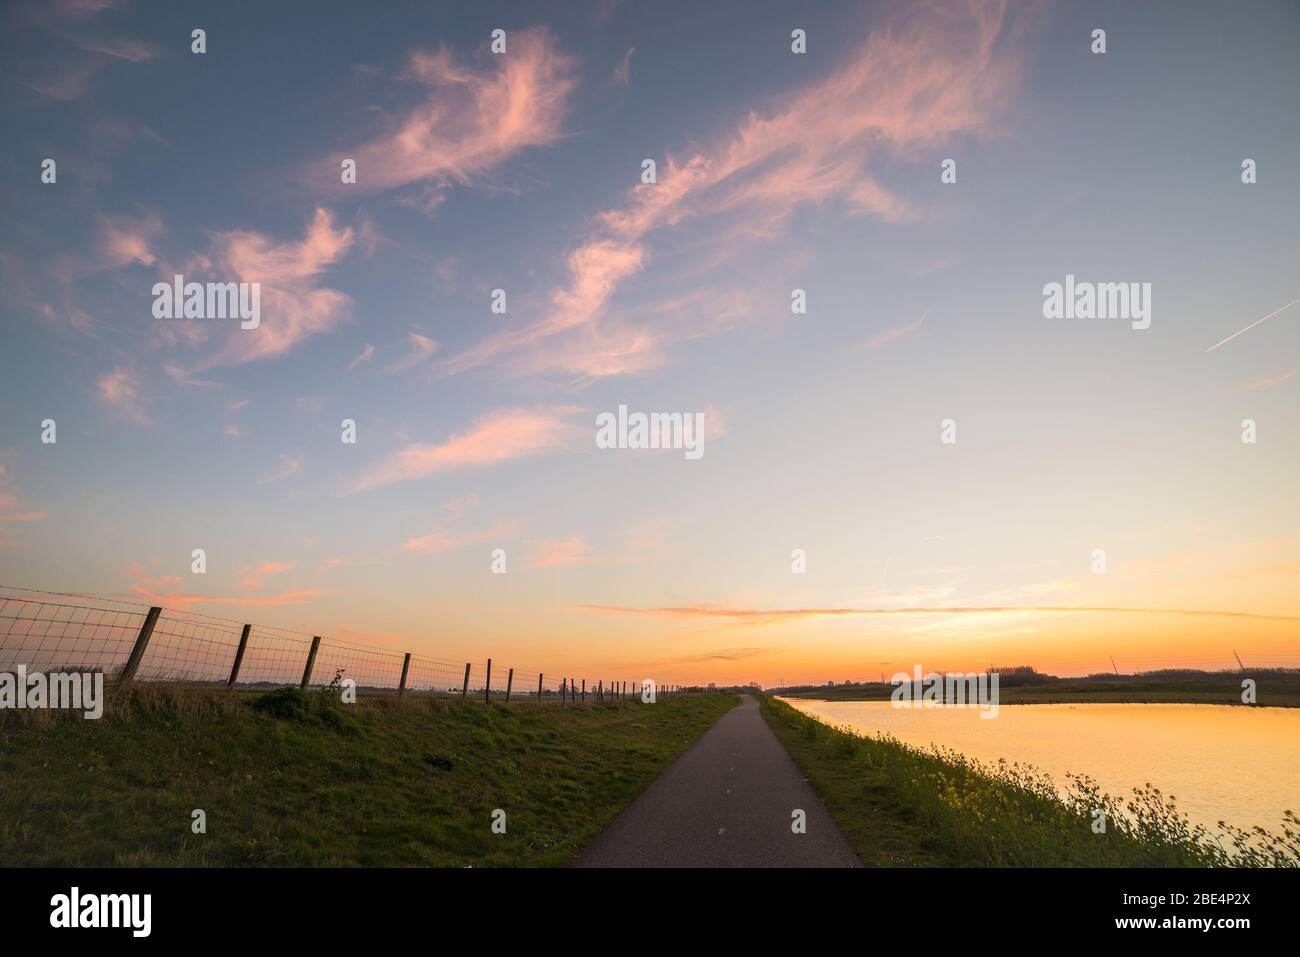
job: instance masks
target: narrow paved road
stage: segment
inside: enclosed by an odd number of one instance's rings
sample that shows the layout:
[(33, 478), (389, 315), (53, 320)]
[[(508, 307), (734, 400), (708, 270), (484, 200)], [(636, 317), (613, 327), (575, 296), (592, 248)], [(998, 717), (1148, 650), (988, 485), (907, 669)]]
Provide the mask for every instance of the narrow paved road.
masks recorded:
[[(576, 858), (576, 867), (861, 867), (861, 861), (809, 783), (762, 718), (756, 699), (746, 695), (739, 706), (728, 712), (688, 750)], [(792, 813), (799, 808), (806, 813), (806, 833), (794, 834)]]

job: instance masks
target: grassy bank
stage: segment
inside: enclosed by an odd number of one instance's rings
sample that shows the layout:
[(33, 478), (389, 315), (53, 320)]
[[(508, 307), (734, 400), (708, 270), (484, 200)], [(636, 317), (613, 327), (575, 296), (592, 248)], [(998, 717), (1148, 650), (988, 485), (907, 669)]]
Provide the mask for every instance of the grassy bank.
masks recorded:
[[(1009, 687), (1004, 684), (999, 689), (999, 704), (1164, 703), (1242, 705), (1241, 675), (1215, 675), (1193, 680), (1158, 680), (1090, 681), (1079, 679), (1057, 679), (1045, 684), (1021, 687)], [(872, 683), (850, 687), (813, 688), (781, 693), (785, 697), (837, 701), (866, 700), (889, 700), (896, 686)], [(1257, 680), (1257, 706), (1284, 707), (1300, 707), (1300, 677), (1292, 676), (1264, 675)]]
[[(920, 750), (887, 737), (862, 737), (832, 728), (771, 697), (759, 695), (764, 718), (809, 778), (868, 866), (1098, 866), (1161, 867), (1198, 866), (1300, 866), (1300, 822), (1292, 815), (1282, 836), (1222, 828), (1214, 836), (1190, 825), (1156, 789), (1146, 789), (1125, 802), (1101, 793), (1088, 778), (1071, 779), (1064, 799), (1046, 776), (1018, 765), (987, 765), (941, 749)], [(1106, 833), (1094, 833), (1092, 825), (1096, 808), (1105, 812)]]
[[(355, 705), (342, 705), (334, 695), (286, 689), (264, 695), (144, 689), (113, 701), (98, 722), (63, 713), (0, 712), (0, 859), (5, 865), (470, 866), (565, 864), (654, 778), (737, 700), (733, 695), (662, 696), (653, 706), (633, 703), (573, 706), (363, 698)], [(206, 811), (207, 834), (191, 833), (192, 810)], [(491, 833), (492, 812), (506, 810), (506, 834)]]

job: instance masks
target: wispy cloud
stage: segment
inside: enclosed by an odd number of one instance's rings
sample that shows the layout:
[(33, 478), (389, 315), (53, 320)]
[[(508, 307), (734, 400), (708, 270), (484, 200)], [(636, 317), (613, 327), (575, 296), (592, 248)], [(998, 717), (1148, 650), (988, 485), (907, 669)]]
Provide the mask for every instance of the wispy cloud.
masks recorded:
[(672, 618), (721, 619), (751, 623), (766, 624), (822, 618), (865, 616), (926, 616), (1026, 614), (1085, 614), (1089, 613), (1218, 617), (1275, 621), (1300, 621), (1300, 616), (1274, 615), (1229, 611), (1090, 606), (1009, 606), (961, 607), (858, 608), (840, 607), (777, 609), (732, 608), (704, 605), (650, 608), (598, 605), (579, 605), (572, 610)]
[(98, 247), (102, 267), (112, 269), (132, 264), (152, 265), (158, 260), (152, 248), (162, 230), (161, 219), (155, 212), (138, 217), (106, 217), (102, 219)]
[(280, 356), (305, 339), (332, 329), (350, 317), (351, 299), (342, 292), (319, 285), (321, 275), (345, 256), (355, 240), (353, 228), (335, 228), (333, 215), (325, 208), (317, 208), (301, 242), (276, 242), (263, 233), (246, 230), (218, 233), (211, 255), (198, 257), (186, 268), (186, 276), (205, 274), (223, 281), (256, 282), (261, 284), (261, 322), (257, 329), (240, 329), (238, 323), (227, 333), (218, 352), (197, 364), (199, 369), (238, 364)]
[(607, 565), (643, 562), (659, 557), (670, 532), (670, 523), (668, 519), (659, 518), (647, 520), (623, 529), (612, 544), (598, 551), (580, 534), (557, 540), (540, 540), (531, 542), (533, 553), (528, 567), (539, 568), (597, 564)]
[(572, 407), (554, 407), (538, 409), (504, 409), (487, 414), (476, 420), (465, 432), (453, 435), (443, 442), (434, 444), (411, 444), (383, 460), (353, 484), (352, 491), (359, 491), (395, 483), (426, 478), (446, 471), (472, 467), (482, 467), (558, 449), (574, 434), (576, 428), (568, 417), (578, 410)]
[(611, 300), (621, 284), (644, 268), (649, 259), (648, 239), (655, 233), (701, 217), (726, 217), (734, 235), (738, 218), (755, 235), (772, 235), (799, 206), (834, 201), (850, 214), (870, 214), (891, 223), (915, 217), (917, 213), (874, 178), (871, 161), (934, 144), (954, 135), (986, 133), (1018, 86), (1017, 24), (1007, 22), (1005, 5), (970, 3), (927, 8), (927, 15), (908, 18), (874, 34), (830, 76), (788, 97), (774, 110), (752, 113), (718, 143), (685, 155), (664, 157), (656, 184), (638, 184), (623, 205), (599, 214), (592, 234), (568, 255), (569, 282), (552, 291), (549, 308), (539, 319), (519, 328), (503, 331), (451, 358), (447, 370), (456, 373), (514, 356), (509, 373), (559, 372), (594, 377), (643, 371), (662, 362), (662, 342), (653, 328), (606, 319)]
[(255, 565), (247, 565), (239, 567), (239, 573), (244, 576), (241, 582), (242, 587), (249, 590), (260, 590), (264, 584), (264, 579), (271, 576), (281, 574), (292, 569), (298, 565), (296, 561), (285, 562), (263, 561)]
[(390, 131), (330, 158), (322, 180), (337, 186), (341, 159), (352, 158), (357, 161), (357, 189), (392, 189), (419, 183), (425, 190), (419, 201), (430, 212), (438, 207), (448, 186), (470, 184), (525, 148), (548, 145), (561, 137), (561, 124), (576, 82), (575, 61), (558, 50), (550, 33), (541, 27), (510, 31), (507, 56), (485, 55), (485, 67), (477, 68), (445, 48), (435, 52), (419, 51), (410, 55), (404, 77), (424, 88), (424, 97)]
[(81, 45), (83, 49), (133, 63), (143, 63), (161, 57), (161, 51), (156, 45), (131, 38), (121, 37), (98, 37), (84, 40)]
[(297, 606), (310, 604), (317, 598), (337, 594), (338, 589), (309, 589), (286, 591), (267, 596), (229, 596), (193, 594), (180, 591), (184, 581), (180, 575), (154, 575), (139, 562), (131, 562), (125, 572), (132, 582), (129, 587), (129, 594), (150, 604), (182, 609), (192, 606), (243, 606), (254, 607)]
[(199, 379), (180, 366), (173, 363), (168, 363), (163, 365), (163, 372), (173, 381), (182, 386), (204, 390), (219, 388), (219, 383), (213, 381)]
[(8, 529), (8, 524), (42, 521), (48, 517), (45, 512), (29, 511), (22, 510), (16, 489), (4, 465), (0, 463), (0, 548), (9, 548), (17, 544), (17, 540), (13, 538)]
[(139, 424), (151, 424), (152, 421), (145, 408), (145, 401), (140, 394), (141, 382), (139, 375), (131, 369), (119, 366), (112, 371), (101, 376), (96, 383), (96, 392), (99, 399), (117, 415)]
[(280, 463), (276, 469), (257, 480), (256, 484), (261, 485), (273, 483), (285, 480), (299, 474), (302, 464), (301, 460), (282, 453), (279, 457)]
[(742, 647), (736, 648), (719, 649), (668, 658), (660, 659), (660, 664), (668, 664), (705, 663), (717, 661), (740, 661), (765, 656), (778, 649), (770, 647)]
[(890, 343), (913, 334), (920, 330), (926, 318), (927, 313), (922, 313), (917, 319), (911, 322), (888, 328), (866, 340), (862, 345), (867, 349), (876, 350)]
[(437, 530), (424, 535), (408, 539), (401, 547), (408, 553), (425, 556), (443, 554), (471, 545), (502, 541), (514, 537), (518, 531), (518, 522), (504, 521), (485, 529), (466, 531)]
[(407, 341), (409, 348), (408, 354), (388, 366), (385, 371), (390, 374), (400, 373), (420, 364), (430, 357), (438, 349), (438, 342), (414, 331), (409, 331)]
[(300, 606), (311, 604), (318, 598), (339, 593), (337, 589), (311, 589), (288, 591), (262, 597), (205, 595), (174, 592), (157, 593), (142, 585), (131, 585), (131, 594), (150, 603), (169, 607), (184, 608), (192, 606), (240, 606), (255, 607)]
[(631, 67), (632, 59), (635, 53), (636, 47), (631, 47), (626, 52), (619, 62), (614, 71), (613, 76), (614, 81), (617, 85), (626, 86), (630, 81)]
[(163, 51), (156, 45), (129, 37), (111, 36), (99, 32), (94, 20), (96, 15), (115, 6), (112, 0), (56, 0), (56, 2), (37, 2), (18, 7), (13, 13), (14, 20), (39, 26), (75, 47), (76, 51), (61, 50), (49, 55), (42, 55), (27, 68), (25, 86), (55, 101), (70, 101), (82, 98), (93, 91), (95, 76), (114, 62), (145, 63), (159, 58)]
[(1228, 387), (1224, 392), (1235, 393), (1260, 391), (1274, 387), (1292, 379), (1300, 372), (1300, 367), (1294, 367), (1276, 375), (1253, 380)]
[(542, 568), (595, 563), (606, 561), (593, 553), (593, 549), (582, 536), (573, 536), (559, 541), (533, 541), (534, 551), (528, 567), (533, 568)]

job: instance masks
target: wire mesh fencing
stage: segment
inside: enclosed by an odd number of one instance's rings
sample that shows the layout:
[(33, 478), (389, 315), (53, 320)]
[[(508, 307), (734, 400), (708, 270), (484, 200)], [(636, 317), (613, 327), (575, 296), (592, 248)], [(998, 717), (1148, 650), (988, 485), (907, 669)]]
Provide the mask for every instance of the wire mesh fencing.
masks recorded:
[[(517, 670), (498, 661), (461, 662), (313, 636), (283, 629), (95, 596), (57, 595), (22, 590), (21, 595), (0, 594), (0, 673), (101, 671), (108, 681), (252, 689), (286, 687), (319, 688), (347, 680), (355, 683), (356, 692), (437, 695), (479, 699), (562, 704), (628, 700), (641, 694), (637, 681), (590, 679)], [(660, 685), (657, 694), (671, 690)]]

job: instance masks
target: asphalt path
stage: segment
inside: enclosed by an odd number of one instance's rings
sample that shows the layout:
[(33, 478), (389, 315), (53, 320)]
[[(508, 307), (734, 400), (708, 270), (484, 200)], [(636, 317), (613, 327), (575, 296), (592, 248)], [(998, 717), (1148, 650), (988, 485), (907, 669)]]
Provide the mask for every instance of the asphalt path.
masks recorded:
[[(745, 694), (741, 704), (724, 715), (574, 860), (577, 867), (862, 867), (860, 859), (816, 793), (761, 716), (757, 701)], [(804, 833), (795, 833), (796, 810), (804, 811)]]

